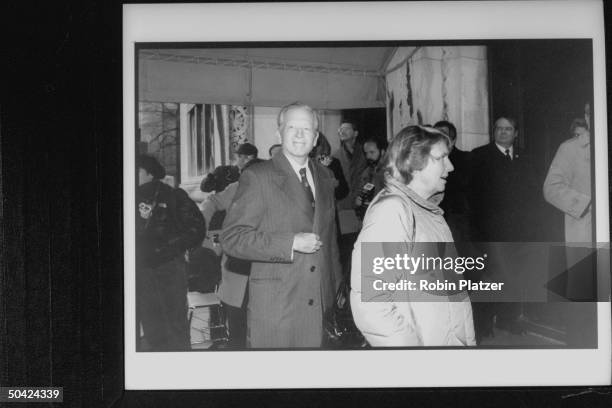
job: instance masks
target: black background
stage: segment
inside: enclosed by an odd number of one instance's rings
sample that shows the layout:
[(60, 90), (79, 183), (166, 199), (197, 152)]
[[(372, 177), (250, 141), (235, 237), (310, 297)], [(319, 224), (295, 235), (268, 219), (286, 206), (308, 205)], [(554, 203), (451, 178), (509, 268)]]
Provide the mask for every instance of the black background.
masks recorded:
[[(119, 406), (133, 407), (216, 406), (281, 406), (302, 407), (364, 404), (370, 406), (451, 405), (497, 406), (501, 403), (516, 406), (555, 406), (576, 405), (605, 406), (610, 400), (610, 388), (554, 388), (361, 390), (123, 392), (123, 376), (122, 119), (122, 81), (121, 4), (113, 1), (64, 1), (57, 2), (4, 2), (2, 8), (3, 41), (0, 133), (1, 137), (0, 220), (1, 271), (0, 294), (0, 386), (64, 386), (64, 406), (76, 407)], [(374, 375), (377, 369), (364, 367), (364, 375)], [(469, 377), (470, 367), (456, 370)], [(606, 42), (610, 45), (610, 32), (606, 31)], [(499, 370), (492, 361), (491, 372)], [(342, 376), (343, 368), (337, 367), (338, 376)], [(606, 6), (606, 22), (611, 20)], [(202, 375), (210, 371), (203, 367)]]

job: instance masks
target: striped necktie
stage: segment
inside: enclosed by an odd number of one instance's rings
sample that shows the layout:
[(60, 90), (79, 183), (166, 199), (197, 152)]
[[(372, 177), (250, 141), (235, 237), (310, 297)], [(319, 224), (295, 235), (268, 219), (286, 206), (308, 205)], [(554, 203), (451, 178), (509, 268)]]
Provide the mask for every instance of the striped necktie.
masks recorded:
[(308, 182), (306, 175), (306, 168), (301, 168), (299, 171), (301, 178), (301, 183), (307, 195), (307, 196), (311, 203), (312, 208), (314, 209), (315, 205), (315, 201), (313, 193), (310, 185)]

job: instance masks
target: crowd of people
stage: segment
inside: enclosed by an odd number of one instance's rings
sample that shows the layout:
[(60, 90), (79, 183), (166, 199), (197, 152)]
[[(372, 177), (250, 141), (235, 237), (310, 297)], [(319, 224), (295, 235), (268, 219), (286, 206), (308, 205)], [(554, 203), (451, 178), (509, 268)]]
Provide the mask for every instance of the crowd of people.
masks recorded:
[[(186, 302), (188, 278), (183, 265), (186, 253), (191, 263), (208, 230), (220, 230), (218, 252), (212, 256), (221, 265), (217, 293), (226, 311), (231, 348), (317, 348), (325, 346), (325, 320), (336, 301), (341, 282), (350, 282), (350, 303), (356, 327), (370, 346), (473, 346), (492, 333), (494, 325), (518, 334), (523, 333), (518, 302), (471, 303), (466, 292), (426, 302), (412, 302), (391, 291), (384, 302), (368, 300), (362, 289), (361, 245), (373, 242), (396, 242), (409, 244), (417, 242), (512, 242), (537, 240), (538, 225), (533, 210), (537, 197), (542, 197), (566, 214), (566, 240), (591, 241), (589, 127), (582, 118), (571, 124), (571, 138), (559, 147), (543, 187), (537, 184), (527, 156), (517, 147), (518, 124), (512, 117), (500, 117), (494, 122), (492, 142), (468, 152), (456, 148), (457, 130), (450, 121), (405, 127), (387, 143), (386, 138), (359, 135), (358, 124), (343, 120), (338, 130), (340, 146), (334, 153), (328, 140), (320, 131), (318, 113), (306, 104), (294, 103), (281, 108), (277, 120), (277, 135), (281, 143), (270, 147), (270, 160), (259, 159), (257, 147), (245, 142), (236, 150), (236, 166), (219, 166), (202, 181), (201, 190), (211, 193), (200, 210), (182, 189), (171, 188), (160, 181), (166, 171), (153, 157), (138, 157), (139, 185), (137, 192), (137, 320), (141, 324), (145, 342), (138, 350), (170, 351), (190, 349)], [(338, 213), (352, 210), (361, 223), (358, 233), (341, 234)]]

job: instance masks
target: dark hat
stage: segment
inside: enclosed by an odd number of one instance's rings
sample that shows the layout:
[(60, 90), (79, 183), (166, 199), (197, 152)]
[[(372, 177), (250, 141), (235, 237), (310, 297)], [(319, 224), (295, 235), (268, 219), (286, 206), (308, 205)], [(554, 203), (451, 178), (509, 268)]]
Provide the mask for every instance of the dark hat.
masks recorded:
[(245, 155), (250, 155), (256, 157), (257, 157), (258, 153), (258, 150), (254, 145), (247, 142), (240, 145), (236, 151), (236, 154)]
[(137, 159), (137, 167), (145, 170), (145, 171), (153, 176), (153, 178), (159, 180), (165, 178), (166, 172), (164, 168), (154, 157), (146, 155), (140, 155)]
[(223, 191), (227, 185), (236, 181), (239, 179), (240, 173), (238, 167), (234, 166), (224, 165), (216, 168), (203, 179), (200, 186), (201, 191), (208, 192), (217, 191), (215, 192)]

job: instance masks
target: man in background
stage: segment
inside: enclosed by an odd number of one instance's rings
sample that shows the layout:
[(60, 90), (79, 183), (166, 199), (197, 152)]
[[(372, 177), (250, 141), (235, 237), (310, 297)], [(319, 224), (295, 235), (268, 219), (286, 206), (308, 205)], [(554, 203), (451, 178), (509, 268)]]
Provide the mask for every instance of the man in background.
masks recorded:
[(349, 187), (349, 195), (343, 200), (339, 202), (339, 209), (352, 209), (354, 204), (355, 197), (358, 193), (360, 176), (366, 166), (366, 160), (363, 152), (362, 145), (357, 139), (359, 134), (356, 123), (345, 120), (343, 120), (338, 130), (338, 134), (340, 139), (340, 147), (331, 155), (338, 159), (342, 166), (343, 173), (347, 180)]
[(358, 139), (359, 133), (356, 123), (343, 119), (338, 130), (340, 145), (338, 149), (332, 153), (332, 156), (338, 159), (342, 167), (342, 171), (348, 183), (348, 195), (343, 199), (338, 201), (338, 211), (340, 234), (340, 239), (339, 239), (341, 262), (343, 269), (344, 276), (348, 276), (350, 269), (351, 255), (354, 243), (357, 237), (359, 229), (359, 221), (354, 210), (355, 206), (355, 200), (360, 191), (360, 177), (366, 166), (366, 159), (363, 152), (362, 145)]
[[(514, 118), (501, 116), (495, 121), (493, 132), (493, 142), (472, 150), (472, 167), (470, 184), (470, 205), (472, 209), (472, 228), (474, 240), (485, 244), (493, 242), (524, 242), (535, 241), (534, 234), (536, 230), (534, 214), (535, 200), (538, 190), (526, 156), (515, 144), (518, 134), (518, 125)], [(525, 332), (521, 318), (522, 306), (520, 299), (510, 302), (488, 303), (474, 303), (474, 315), (477, 334), (479, 338), (493, 334), (493, 326), (506, 330), (514, 334), (521, 334)], [(520, 270), (510, 270), (505, 266), (511, 263), (507, 258), (509, 253), (499, 254), (495, 257), (502, 261), (489, 272), (492, 279), (505, 279), (507, 288), (515, 288), (516, 295), (520, 284)], [(498, 251), (500, 246), (491, 246), (484, 251)]]
[(524, 152), (519, 150), (515, 143), (518, 136), (517, 122), (512, 118), (501, 117), (495, 121), (493, 132), (493, 142), (472, 150), (472, 170), (470, 188), (470, 203), (473, 209), (472, 219), (474, 228), (475, 240), (484, 241), (523, 241), (530, 240), (533, 236), (534, 227), (529, 213), (534, 197), (534, 192), (538, 190), (533, 179), (533, 174)]
[(355, 200), (355, 210), (358, 218), (362, 220), (371, 201), (374, 197), (384, 186), (384, 180), (383, 169), (379, 164), (386, 151), (387, 144), (385, 140), (374, 139), (372, 138), (366, 140), (363, 145), (363, 150), (367, 165), (360, 175), (358, 184), (358, 188)]

